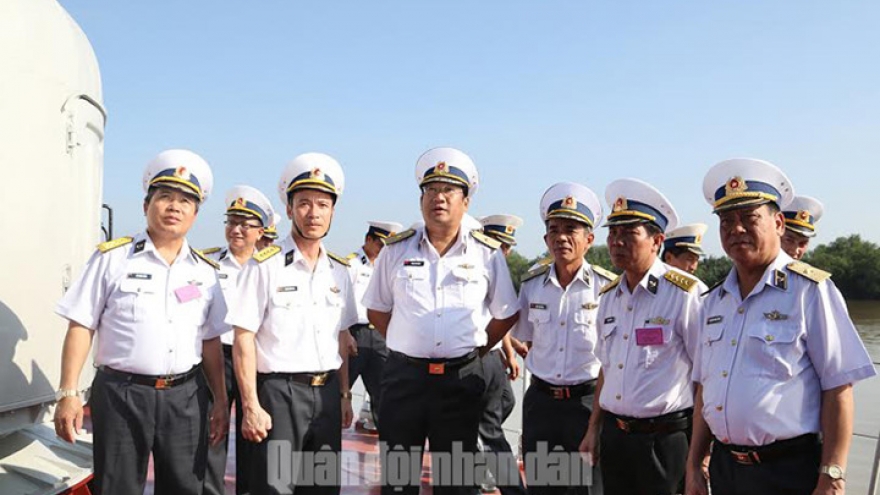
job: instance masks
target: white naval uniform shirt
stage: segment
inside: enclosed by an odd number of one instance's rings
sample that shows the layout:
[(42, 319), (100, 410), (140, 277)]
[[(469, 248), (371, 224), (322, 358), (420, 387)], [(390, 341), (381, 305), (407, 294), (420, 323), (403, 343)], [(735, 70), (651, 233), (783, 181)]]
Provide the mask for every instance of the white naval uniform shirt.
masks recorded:
[[(227, 306), (231, 307), (231, 298), (234, 298), (237, 292), (237, 285), (242, 269), (236, 258), (227, 247), (217, 252), (206, 255), (217, 262), (219, 266), (217, 272), (220, 286), (227, 302)], [(234, 333), (231, 326), (226, 325), (227, 330), (221, 336), (221, 342), (225, 345), (233, 345), (234, 341)]]
[(374, 268), (373, 264), (362, 248), (354, 253), (355, 257), (350, 257), (349, 261), (353, 284), (354, 284), (355, 301), (357, 308), (357, 323), (365, 325), (369, 323), (367, 316), (367, 310), (363, 303), (363, 298), (369, 284)]
[(225, 329), (226, 306), (214, 267), (194, 255), (185, 239), (177, 259), (169, 266), (157, 251), (148, 235), (144, 232), (134, 237), (132, 242), (103, 253), (98, 251), (93, 254), (81, 275), (56, 306), (56, 314), (95, 331), (97, 339), (94, 359), (95, 365), (137, 374), (158, 375), (184, 373), (202, 361), (202, 341), (219, 336)]
[[(598, 355), (602, 363), (604, 381), (600, 396), (600, 405), (602, 409), (621, 416), (648, 418), (678, 411), (693, 406), (692, 360), (698, 339), (699, 294), (695, 286), (686, 291), (664, 278), (670, 268), (656, 258), (654, 263), (631, 293), (622, 274), (618, 284), (603, 294), (597, 320), (599, 327)], [(638, 334), (642, 335), (642, 343), (657, 342), (647, 345), (639, 345)]]
[(491, 249), (474, 238), (464, 227), (453, 245), (442, 258), (427, 238), (423, 228), (418, 228), (410, 238), (385, 246), (377, 259), (373, 276), (363, 301), (367, 308), (392, 314), (385, 339), (389, 349), (417, 358), (453, 358), (462, 356), (487, 343), (486, 327), (492, 319), (505, 319), (514, 315), (519, 309), (518, 301), (503, 254), (500, 249)]
[(776, 259), (767, 269), (762, 279), (745, 299), (741, 298), (735, 268), (724, 281), (704, 298), (700, 321), (701, 326), (700, 341), (694, 363), (693, 380), (703, 385), (703, 415), (713, 434), (723, 442), (738, 445), (759, 446), (809, 433), (820, 432), (821, 392), (876, 375), (873, 364), (848, 314), (844, 299), (831, 280), (815, 282), (790, 270), (787, 265), (794, 260), (781, 251)]
[(526, 358), (526, 367), (535, 376), (553, 385), (574, 385), (598, 378), (601, 363), (595, 354), (597, 339), (596, 321), (600, 298), (600, 288), (611, 281), (589, 268), (590, 264), (584, 263), (576, 276), (566, 288), (562, 288), (558, 280), (554, 263), (543, 275), (538, 275), (523, 283), (520, 290), (520, 317), (512, 332), (513, 336), (522, 341), (531, 341), (532, 345)]
[(279, 246), (280, 252), (260, 263), (251, 258), (242, 271), (237, 295), (232, 302), (226, 323), (256, 333), (256, 370), (261, 373), (280, 372), (293, 373), (330, 371), (339, 369), (343, 362), (339, 352), (339, 332), (346, 330), (357, 321), (353, 290), (347, 266), (329, 258), (323, 245), (313, 271), (289, 235)]

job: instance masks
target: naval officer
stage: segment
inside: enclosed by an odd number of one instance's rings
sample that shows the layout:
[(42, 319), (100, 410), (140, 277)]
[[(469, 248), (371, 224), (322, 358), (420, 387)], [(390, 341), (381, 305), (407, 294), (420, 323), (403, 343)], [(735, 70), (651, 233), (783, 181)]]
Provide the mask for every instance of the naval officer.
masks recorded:
[[(55, 415), (55, 430), (61, 438), (72, 442), (82, 423), (83, 405), (76, 386), (94, 337), (98, 337), (93, 361), (97, 369), (89, 401), (94, 429), (94, 493), (118, 495), (143, 493), (151, 453), (155, 464), (155, 488), (158, 493), (201, 494), (205, 476), (208, 443), (220, 443), (228, 430), (228, 407), (224, 382), (220, 334), (227, 329), (223, 323), (226, 307), (216, 273), (216, 264), (188, 245), (186, 236), (197, 217), (199, 208), (211, 192), (213, 179), (209, 165), (199, 156), (188, 150), (166, 150), (149, 162), (143, 174), (145, 232), (103, 243), (55, 309), (57, 313), (70, 321), (63, 349), (60, 397)], [(209, 406), (213, 390), (214, 406)]]
[(807, 196), (795, 196), (791, 202), (782, 213), (785, 219), (785, 231), (782, 237), (781, 246), (784, 251), (795, 260), (801, 260), (806, 253), (811, 239), (816, 236), (816, 225), (824, 213), (824, 208), (821, 202), (814, 198)]
[(694, 362), (693, 379), (697, 384), (692, 445), (688, 461), (688, 494), (707, 494), (707, 485), (699, 467), (711, 444), (710, 479), (712, 495), (762, 494), (821, 495), (844, 493), (848, 452), (852, 434), (853, 410), (852, 384), (877, 374), (850, 318), (844, 300), (827, 273), (794, 260), (779, 247), (785, 227), (784, 211), (793, 198), (793, 185), (778, 167), (758, 159), (733, 159), (721, 162), (710, 169), (703, 182), (703, 194), (718, 216), (721, 245), (734, 264), (727, 277), (704, 297), (699, 345)]
[[(515, 337), (525, 342), (529, 349), (525, 365), (532, 374), (531, 382), (523, 401), (523, 448), (526, 455), (559, 450), (576, 453), (582, 437), (588, 428), (601, 364), (595, 352), (598, 339), (596, 322), (601, 289), (617, 276), (601, 268), (586, 263), (584, 258), (594, 241), (593, 227), (602, 219), (601, 203), (593, 191), (581, 184), (562, 182), (548, 188), (540, 201), (540, 213), (545, 225), (544, 241), (554, 261), (530, 273), (524, 281), (520, 291), (521, 316), (513, 332)], [(590, 491), (580, 476), (561, 487), (542, 480), (539, 473), (533, 472), (535, 463), (526, 462), (526, 477), (530, 494), (586, 494)]]
[(370, 221), (364, 239), (364, 243), (361, 248), (347, 257), (353, 280), (358, 317), (357, 323), (351, 327), (350, 331), (356, 342), (357, 352), (349, 358), (349, 387), (353, 386), (358, 377), (362, 377), (364, 385), (369, 396), (369, 404), (371, 421), (364, 421), (364, 427), (369, 430), (377, 429), (379, 420), (378, 413), (381, 396), (381, 381), (388, 354), (385, 339), (368, 321), (367, 310), (362, 303), (362, 299), (372, 276), (375, 260), (385, 245), (385, 241), (403, 230), (403, 225), (395, 222), (377, 221)]
[(346, 340), (339, 337), (357, 320), (353, 288), (345, 259), (328, 252), (322, 242), (329, 230), (338, 200), (345, 187), (342, 167), (330, 156), (319, 153), (306, 153), (295, 158), (284, 169), (279, 184), (279, 196), (285, 204), (292, 223), (291, 233), (284, 240), (257, 253), (244, 269), (226, 321), (235, 328), (234, 361), (244, 413), (242, 433), (249, 442), (250, 469), (249, 484), (253, 494), (277, 494), (293, 488), (298, 493), (334, 494), (339, 492), (340, 463), (328, 467), (327, 479), (309, 479), (317, 472), (305, 455), (297, 459), (300, 463), (289, 479), (275, 469), (289, 467), (269, 462), (280, 448), (289, 453), (320, 452), (340, 453), (341, 449), (341, 429), (349, 426), (352, 418), (351, 395), (348, 386)]
[[(256, 243), (261, 239), (275, 214), (270, 202), (264, 194), (255, 188), (245, 185), (238, 185), (227, 191), (225, 198), (226, 210), (225, 230), (224, 234), (228, 245), (224, 248), (211, 248), (202, 251), (219, 265), (218, 276), (220, 285), (227, 302), (236, 295), (237, 283), (242, 267), (248, 262), (255, 252)], [(236, 410), (236, 465), (236, 493), (247, 493), (247, 467), (246, 445), (241, 434), (241, 421), (243, 414), (233, 367), (233, 349), (234, 333), (227, 325), (227, 331), (221, 335), (224, 361), (226, 391), (230, 407), (234, 402)], [(228, 440), (210, 449), (205, 487), (206, 495), (225, 495), (225, 478), (228, 444)]]
[(605, 222), (609, 229), (607, 241), (612, 262), (625, 272), (612, 283), (605, 286), (597, 317), (598, 331), (597, 354), (603, 364), (597, 387), (598, 406), (594, 408), (583, 447), (596, 459), (598, 453), (605, 495), (668, 495), (680, 493), (683, 486), (693, 401), (691, 378), (692, 358), (697, 341), (697, 316), (699, 308), (698, 281), (683, 272), (672, 269), (659, 260), (658, 254), (664, 240), (664, 232), (677, 227), (678, 217), (671, 203), (655, 187), (636, 179), (620, 179), (606, 187), (606, 201), (613, 207)]
[[(379, 411), (382, 422), (393, 427), (380, 428), (380, 438), (390, 450), (400, 448), (417, 456), (428, 439), (433, 453), (453, 451), (475, 453), (479, 420), (483, 409), (485, 375), (479, 355), (491, 349), (517, 320), (518, 303), (509, 272), (498, 242), (482, 233), (480, 229), (464, 229), (462, 220), (478, 187), (478, 175), (474, 162), (464, 153), (454, 148), (433, 148), (417, 160), (416, 177), (421, 193), (420, 203), (424, 226), (389, 239), (377, 261), (373, 276), (363, 300), (371, 323), (386, 336), (389, 355), (382, 387), (383, 396)], [(456, 479), (453, 472), (435, 464), (435, 493), (470, 492), (476, 489), (473, 480)], [(382, 493), (418, 493), (420, 480), (389, 471), (388, 457), (383, 456), (383, 470), (387, 481)]]

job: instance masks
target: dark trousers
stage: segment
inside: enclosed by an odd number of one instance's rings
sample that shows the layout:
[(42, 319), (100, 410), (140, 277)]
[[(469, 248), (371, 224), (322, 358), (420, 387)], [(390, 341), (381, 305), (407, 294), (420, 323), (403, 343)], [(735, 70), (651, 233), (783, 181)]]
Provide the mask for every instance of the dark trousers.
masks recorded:
[[(258, 399), (261, 406), (271, 417), (272, 427), (265, 441), (258, 443), (246, 442), (248, 446), (250, 493), (254, 495), (292, 493), (296, 494), (335, 495), (340, 491), (341, 466), (338, 462), (334, 464), (322, 464), (321, 468), (315, 468), (320, 459), (313, 463), (296, 453), (312, 453), (321, 451), (338, 459), (338, 454), (341, 450), (341, 401), (338, 375), (334, 371), (323, 386), (313, 386), (292, 379), (289, 374), (257, 374)], [(329, 476), (330, 480), (313, 478), (315, 476)]]
[[(380, 428), (379, 437), (386, 450), (381, 457), (384, 481), (381, 493), (388, 495), (400, 493), (414, 495), (419, 493), (421, 465), (420, 458), (414, 463), (419, 470), (397, 468), (386, 454), (388, 450), (417, 455), (423, 450), (427, 438), (432, 453), (449, 453), (455, 451), (476, 454), (478, 426), (483, 409), (483, 396), (486, 385), (482, 360), (478, 358), (456, 367), (446, 367), (442, 374), (431, 374), (427, 365), (414, 364), (400, 353), (390, 351), (382, 385), (383, 397), (380, 406), (380, 415), (387, 428)], [(444, 466), (435, 455), (432, 459), (433, 480), (440, 481), (432, 488), (435, 495), (476, 492), (476, 480), (465, 479), (455, 484), (455, 474), (448, 464)]]
[(502, 426), (513, 410), (515, 405), (515, 397), (503, 363), (501, 357), (501, 350), (494, 350), (482, 357), (485, 375), (486, 387), (484, 399), (485, 405), (480, 421), (478, 429), (484, 452), (491, 452), (495, 454), (498, 460), (498, 469), (503, 472), (493, 472), (498, 487), (503, 495), (523, 495), (525, 491), (510, 444), (507, 440)]
[(627, 433), (618, 428), (616, 420), (612, 414), (605, 412), (600, 440), (600, 464), (605, 495), (671, 495), (683, 492), (686, 459), (688, 450), (690, 429), (686, 428), (676, 431), (661, 433)]
[(737, 463), (729, 452), (715, 445), (711, 454), (709, 470), (712, 495), (810, 495), (818, 483), (818, 471), (821, 460), (821, 444), (817, 441), (813, 444), (795, 449), (784, 457), (749, 465)]
[(192, 379), (170, 389), (158, 390), (150, 386), (131, 383), (124, 378), (98, 371), (92, 385), (90, 402), (94, 433), (94, 470), (93, 493), (97, 495), (143, 495), (146, 480), (150, 453), (154, 458), (155, 493), (185, 495), (202, 493), (206, 468), (208, 419), (210, 391), (201, 372)]
[(374, 423), (378, 429), (379, 421), (379, 406), (382, 394), (381, 383), (388, 354), (385, 339), (380, 333), (369, 325), (358, 324), (351, 327), (351, 331), (357, 343), (358, 349), (358, 356), (349, 356), (349, 386), (352, 388), (358, 377), (362, 377), (366, 390), (370, 397), (370, 405)]
[[(523, 449), (527, 459), (525, 463), (526, 481), (530, 495), (550, 495), (573, 494), (585, 495), (591, 493), (586, 483), (575, 483), (576, 479), (564, 484), (546, 478), (546, 473), (537, 472), (544, 460), (536, 457), (537, 462), (530, 462), (528, 457), (536, 456), (536, 452), (553, 452), (555, 448), (568, 453), (573, 453), (578, 457), (579, 445), (588, 427), (594, 395), (590, 393), (582, 396), (565, 399), (556, 399), (533, 383), (529, 387), (523, 400)], [(584, 462), (580, 468), (584, 474), (593, 469)], [(539, 449), (541, 445), (547, 446)]]
[[(230, 409), (235, 408), (235, 423), (236, 495), (242, 495), (247, 493), (247, 479), (246, 460), (244, 440), (241, 434), (242, 413), (237, 382), (234, 374), (232, 352), (233, 346), (224, 344), (223, 348), (225, 368), (225, 383)], [(225, 477), (229, 439), (228, 435), (223, 442), (213, 447), (209, 447), (207, 468), (204, 493), (208, 495), (225, 495)]]

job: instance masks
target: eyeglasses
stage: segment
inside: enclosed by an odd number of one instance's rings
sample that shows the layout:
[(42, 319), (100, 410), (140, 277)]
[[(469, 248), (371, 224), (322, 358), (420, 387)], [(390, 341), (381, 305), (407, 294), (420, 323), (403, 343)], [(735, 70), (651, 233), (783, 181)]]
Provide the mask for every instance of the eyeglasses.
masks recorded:
[(241, 221), (231, 220), (227, 220), (224, 222), (227, 228), (232, 229), (239, 227), (243, 232), (247, 232), (254, 229), (262, 228), (262, 225), (256, 225), (249, 223)]
[(449, 185), (439, 186), (435, 186), (426, 186), (422, 188), (422, 193), (430, 197), (435, 197), (441, 195), (448, 198), (455, 195), (460, 192), (463, 194), (463, 189), (459, 187)]

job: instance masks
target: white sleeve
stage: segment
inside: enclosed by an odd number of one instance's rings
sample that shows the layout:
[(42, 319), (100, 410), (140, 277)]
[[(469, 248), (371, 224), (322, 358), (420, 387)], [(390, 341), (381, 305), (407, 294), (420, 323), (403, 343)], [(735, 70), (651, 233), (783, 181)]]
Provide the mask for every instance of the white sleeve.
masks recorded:
[(374, 264), (374, 270), (365, 293), (362, 299), (362, 303), (366, 308), (385, 313), (390, 313), (394, 307), (393, 286), (393, 273), (395, 262), (394, 250), (392, 246), (388, 246), (381, 250)]
[(231, 304), (225, 321), (228, 325), (238, 327), (251, 332), (257, 332), (262, 324), (271, 292), (269, 287), (270, 283), (267, 264), (277, 262), (271, 259), (258, 264), (256, 260), (251, 259), (243, 269), (235, 289), (236, 295), (230, 299)]
[(490, 272), (488, 297), (489, 299), (489, 311), (493, 318), (500, 320), (510, 318), (520, 310), (520, 306), (515, 289), (513, 285), (506, 260), (501, 250), (497, 249), (492, 254), (489, 260), (489, 268)]
[(69, 320), (92, 330), (97, 330), (109, 293), (109, 270), (111, 254), (96, 251), (88, 261), (82, 273), (56, 305), (55, 312), (59, 315)]

